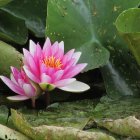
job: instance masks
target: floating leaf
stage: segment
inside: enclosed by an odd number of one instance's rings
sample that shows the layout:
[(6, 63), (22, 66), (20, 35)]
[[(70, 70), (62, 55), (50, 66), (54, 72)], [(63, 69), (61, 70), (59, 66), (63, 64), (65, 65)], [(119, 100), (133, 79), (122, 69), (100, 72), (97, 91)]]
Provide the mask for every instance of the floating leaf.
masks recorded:
[(3, 105), (1, 105), (0, 108), (0, 124), (4, 124), (5, 125), (6, 124), (8, 119), (9, 111), (7, 107)]
[[(137, 7), (139, 0), (132, 1), (124, 0), (114, 0), (110, 1), (106, 0), (75, 0), (77, 1), (69, 0), (65, 1), (61, 0), (49, 0), (48, 3), (47, 24), (46, 29), (46, 35), (50, 36), (54, 40), (64, 40), (67, 49), (74, 48), (78, 49), (78, 50), (82, 51), (82, 56), (80, 61), (89, 63), (86, 70), (88, 70), (103, 66), (103, 65), (107, 64), (105, 67), (101, 68), (108, 96), (114, 99), (122, 96), (127, 95), (139, 96), (140, 86), (140, 73), (138, 65), (135, 63), (135, 59), (129, 54), (127, 44), (122, 40), (118, 34), (114, 24), (115, 20), (122, 11), (132, 7)], [(109, 57), (109, 51), (110, 53), (110, 60)]]
[(128, 117), (123, 119), (111, 120), (113, 119), (108, 119), (101, 121), (97, 121), (98, 126), (103, 127), (114, 133), (119, 135), (133, 137), (140, 138), (140, 120), (138, 119), (134, 116), (130, 116)]
[(28, 32), (26, 27), (25, 24), (24, 20), (23, 20), (12, 15), (0, 9), (0, 19), (3, 19), (0, 22), (0, 38), (5, 40), (15, 42), (19, 44), (25, 44), (27, 40)]
[(124, 0), (114, 0), (110, 1), (106, 0), (95, 0), (89, 5), (92, 5), (93, 9), (92, 8), (93, 14), (94, 28), (101, 43), (105, 48), (107, 48), (110, 53), (110, 58), (108, 64), (102, 68), (101, 67), (103, 77), (104, 79), (106, 90), (109, 97), (115, 100), (116, 98), (120, 98), (122, 96), (139, 96), (140, 86), (140, 74), (139, 67), (136, 63), (134, 58), (129, 52), (128, 46), (118, 34), (116, 29), (114, 23), (119, 14), (123, 11), (129, 8), (138, 6), (139, 0), (132, 1)]
[(3, 75), (10, 76), (10, 66), (20, 67), (21, 63), (21, 59), (22, 55), (17, 51), (16, 50), (16, 49), (9, 45), (1, 41), (0, 42), (0, 75)]
[(70, 127), (63, 127), (51, 126), (45, 125), (37, 127), (33, 127), (28, 124), (28, 123), (24, 118), (23, 120), (23, 116), (14, 110), (11, 110), (12, 114), (12, 120), (16, 128), (21, 132), (28, 136), (34, 140), (45, 140), (49, 139), (54, 140), (62, 139), (69, 140), (84, 139), (82, 138), (89, 140), (87, 139), (101, 140), (99, 139), (106, 140), (116, 140), (113, 137), (101, 132), (90, 132), (82, 131), (78, 129)]
[(87, 61), (88, 65), (86, 70), (93, 69), (103, 65), (106, 64), (109, 58), (109, 52), (100, 44), (95, 35), (94, 31), (94, 27), (91, 14), (89, 1), (85, 1), (81, 0), (75, 1), (70, 0), (64, 1), (62, 0), (58, 1), (54, 0), (50, 0), (49, 2), (48, 0), (48, 8), (47, 19), (46, 24), (47, 22), (46, 31), (46, 36), (48, 36), (53, 40), (60, 40), (58, 41), (64, 40), (66, 50), (73, 48), (75, 48), (78, 50), (82, 51), (81, 61), (86, 63)]
[(7, 4), (13, 0), (0, 0), (0, 7), (1, 7)]
[(133, 8), (128, 10), (127, 10), (121, 13), (118, 17), (115, 24), (119, 32), (124, 38), (127, 42), (129, 47), (136, 59), (139, 65), (140, 65), (140, 25), (139, 27), (140, 21), (140, 9), (138, 8)]
[(35, 35), (35, 36), (40, 37), (44, 37), (45, 35), (46, 14), (47, 8), (47, 0), (36, 0), (32, 1), (28, 0), (21, 0), (23, 1), (18, 0), (14, 0), (3, 8), (1, 8), (5, 11), (6, 11), (12, 15), (13, 15), (25, 20), (26, 25), (28, 29), (32, 31)]
[(5, 139), (12, 140), (10, 139), (15, 140), (30, 140), (30, 139), (21, 133), (14, 130), (5, 126), (0, 124), (0, 139), (7, 140)]
[(101, 118), (99, 119), (106, 118), (110, 118), (115, 119), (124, 118), (130, 116), (140, 116), (140, 105), (139, 98), (135, 98), (131, 97), (132, 96), (125, 98), (127, 97), (123, 97), (115, 100), (113, 99), (111, 99), (106, 96), (105, 96), (101, 98), (101, 102), (97, 104), (97, 106), (95, 108), (94, 113), (93, 113), (95, 118)]
[(101, 43), (105, 48), (107, 48), (110, 53), (110, 58), (108, 64), (102, 68), (101, 69), (107, 93), (109, 97), (115, 100), (116, 98), (120, 98), (122, 96), (139, 96), (140, 86), (140, 73), (139, 68), (134, 59), (130, 54), (126, 43), (122, 40), (118, 34), (114, 24), (115, 21), (118, 16), (122, 11), (132, 7), (136, 7), (138, 5), (139, 1), (139, 0), (132, 1), (124, 0), (114, 0), (110, 1), (106, 0), (94, 0), (91, 5), (92, 5), (93, 9), (92, 8), (93, 13), (93, 17), (94, 25), (97, 28), (94, 28)]

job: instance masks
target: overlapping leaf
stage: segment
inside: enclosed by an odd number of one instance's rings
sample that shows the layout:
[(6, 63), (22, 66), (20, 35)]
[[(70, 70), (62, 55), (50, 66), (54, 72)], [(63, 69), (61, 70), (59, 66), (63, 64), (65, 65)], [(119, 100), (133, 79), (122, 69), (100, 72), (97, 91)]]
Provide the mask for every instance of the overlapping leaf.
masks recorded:
[[(69, 0), (65, 1), (61, 0), (60, 1), (56, 0), (48, 0), (48, 11), (47, 20), (46, 35), (48, 35), (54, 40), (65, 40), (65, 46), (67, 49), (74, 48), (81, 50), (83, 54), (82, 53), (81, 61), (85, 61), (89, 64), (87, 70), (93, 69), (101, 66), (107, 63), (107, 64), (103, 69), (102, 67), (102, 72), (104, 79), (108, 95), (112, 98), (118, 98), (123, 95), (133, 95), (138, 96), (140, 88), (139, 86), (140, 80), (140, 75), (139, 68), (134, 59), (129, 53), (128, 48), (126, 44), (119, 36), (114, 25), (114, 23), (118, 15), (124, 10), (133, 7), (137, 7), (139, 0), (132, 1), (124, 0), (123, 1), (119, 0), (118, 1), (114, 0), (110, 1), (106, 0), (86, 0), (88, 1), (80, 0), (75, 0), (77, 1)], [(108, 60), (108, 50), (110, 53), (110, 59), (108, 63)]]
[(82, 51), (82, 55), (81, 60), (83, 62), (88, 62), (88, 66), (86, 70), (93, 69), (103, 65), (106, 64), (109, 58), (109, 52), (104, 48), (102, 46), (95, 36), (94, 27), (92, 19), (92, 16), (90, 12), (89, 5), (88, 1), (79, 1), (81, 0), (75, 1), (69, 0), (65, 1), (61, 0), (59, 1), (55, 0), (52, 0), (48, 1), (48, 8), (47, 19), (46, 24), (47, 22), (46, 31), (46, 36), (50, 36), (52, 40), (64, 40), (66, 50), (73, 48), (75, 48), (78, 50)]
[(28, 38), (27, 39), (28, 33), (27, 28), (26, 28), (24, 20), (18, 18), (0, 9), (0, 38), (7, 41), (11, 41), (19, 44), (25, 44)]
[(121, 13), (117, 19), (115, 25), (116, 23), (116, 26), (119, 32), (124, 38), (127, 42), (129, 46), (129, 47), (136, 59), (139, 65), (140, 65), (140, 25), (139, 27), (140, 21), (140, 9), (138, 8), (133, 8), (129, 9)]
[(19, 67), (21, 64), (21, 59), (22, 55), (14, 48), (8, 44), (1, 41), (0, 42), (0, 75), (3, 75), (10, 76), (10, 66), (12, 66)]
[(47, 6), (47, 0), (36, 0), (32, 1), (28, 0), (15, 0), (13, 1), (1, 9), (3, 9), (5, 11), (9, 12), (10, 14), (25, 20), (25, 21), (27, 28), (35, 34), (35, 36), (40, 37), (44, 37), (45, 35), (45, 25)]

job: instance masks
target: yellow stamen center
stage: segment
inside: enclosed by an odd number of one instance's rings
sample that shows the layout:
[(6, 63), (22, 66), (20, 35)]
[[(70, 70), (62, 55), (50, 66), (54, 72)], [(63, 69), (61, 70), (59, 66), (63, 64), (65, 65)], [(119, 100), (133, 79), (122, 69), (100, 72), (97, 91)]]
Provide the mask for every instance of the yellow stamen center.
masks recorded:
[(57, 59), (53, 56), (46, 58), (43, 60), (43, 64), (44, 63), (46, 67), (57, 68), (57, 69), (61, 69), (62, 65), (63, 65), (60, 60), (61, 59)]

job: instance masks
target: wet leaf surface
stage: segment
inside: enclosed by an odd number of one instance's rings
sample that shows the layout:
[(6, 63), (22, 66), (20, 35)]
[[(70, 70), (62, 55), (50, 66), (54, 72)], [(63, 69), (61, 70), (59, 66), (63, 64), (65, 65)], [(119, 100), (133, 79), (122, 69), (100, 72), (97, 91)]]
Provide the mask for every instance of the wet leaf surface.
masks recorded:
[(21, 64), (21, 58), (22, 56), (15, 48), (8, 44), (2, 41), (0, 41), (0, 75), (4, 75), (9, 77), (10, 75), (10, 66), (12, 66), (19, 67)]
[[(66, 49), (76, 48), (78, 50), (82, 51), (82, 56), (80, 61), (89, 63), (86, 70), (90, 70), (108, 64), (101, 69), (105, 84), (107, 93), (110, 98), (114, 99), (119, 98), (122, 96), (131, 95), (135, 96), (139, 96), (140, 86), (140, 74), (139, 67), (135, 61), (134, 57), (130, 53), (127, 45), (124, 41), (119, 35), (114, 24), (119, 14), (124, 10), (134, 7), (138, 6), (139, 0), (132, 1), (124, 0), (114, 0), (110, 1), (106, 0), (86, 0), (88, 1), (80, 0), (75, 0), (77, 1), (69, 0), (66, 1), (60, 0), (61, 1), (53, 0), (48, 2), (47, 24), (46, 29), (46, 36), (50, 36), (54, 40), (64, 40)], [(110, 60), (109, 57), (109, 52), (110, 54)]]
[(27, 40), (28, 35), (28, 31), (25, 24), (25, 21), (10, 14), (0, 9), (0, 19), (3, 19), (0, 22), (0, 38), (6, 41), (10, 41), (15, 42), (18, 44), (25, 44)]
[(117, 29), (119, 32), (124, 38), (124, 39), (128, 44), (129, 48), (135, 57), (139, 65), (140, 65), (140, 46), (139, 48), (140, 40), (139, 42), (140, 38), (140, 25), (139, 27), (140, 19), (140, 9), (138, 8), (130, 8), (130, 9), (123, 11), (116, 20), (115, 24), (117, 28)]
[(35, 36), (40, 37), (44, 37), (45, 31), (46, 18), (47, 4), (47, 0), (36, 0), (32, 1), (28, 0), (15, 0), (13, 1), (4, 7), (3, 10), (6, 11), (12, 15), (16, 16), (24, 20), (25, 20), (25, 21), (27, 28), (35, 34)]

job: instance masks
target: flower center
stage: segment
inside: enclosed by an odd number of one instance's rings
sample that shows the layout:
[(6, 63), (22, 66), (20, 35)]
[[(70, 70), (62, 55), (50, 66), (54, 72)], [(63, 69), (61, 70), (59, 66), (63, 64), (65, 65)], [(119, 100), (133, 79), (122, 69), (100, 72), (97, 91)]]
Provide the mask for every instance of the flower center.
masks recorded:
[(46, 67), (57, 68), (57, 69), (61, 69), (62, 65), (63, 65), (60, 60), (61, 59), (57, 59), (53, 56), (46, 58), (43, 60), (43, 64), (44, 63)]

